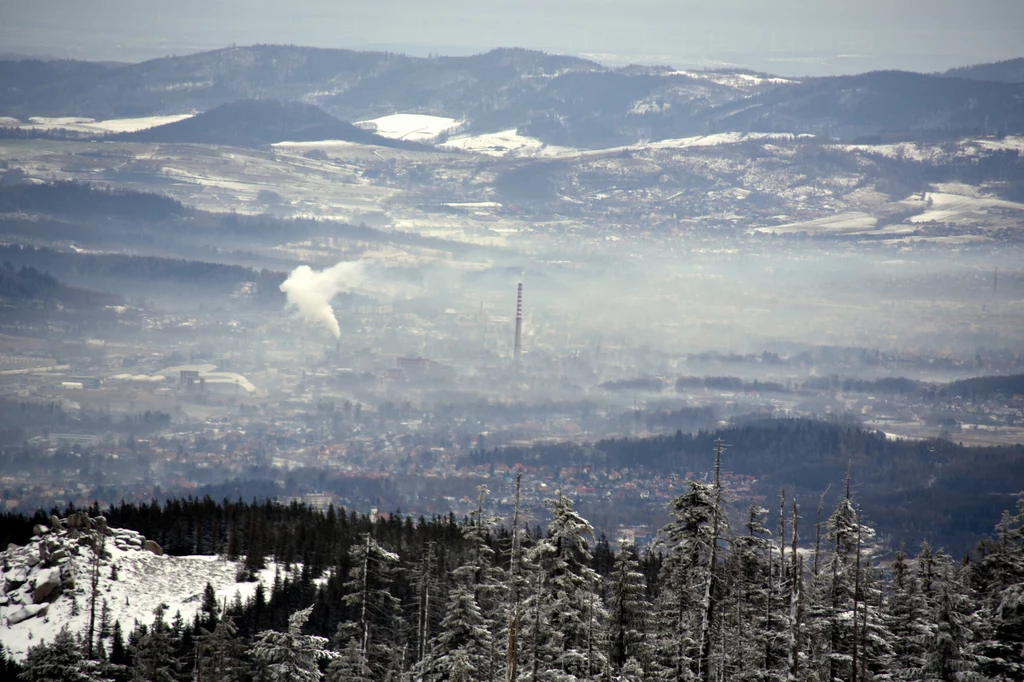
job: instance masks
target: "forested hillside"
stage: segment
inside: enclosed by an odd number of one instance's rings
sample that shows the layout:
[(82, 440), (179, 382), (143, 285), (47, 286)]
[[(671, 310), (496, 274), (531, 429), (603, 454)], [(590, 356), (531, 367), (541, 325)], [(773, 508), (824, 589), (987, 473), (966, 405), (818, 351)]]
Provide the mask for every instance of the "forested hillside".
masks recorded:
[[(488, 518), (485, 488), (470, 518), (410, 519), (397, 514), (374, 519), (331, 508), (324, 514), (299, 505), (224, 503), (194, 499), (112, 508), (96, 527), (132, 528), (161, 541), (169, 553), (216, 553), (240, 559), (238, 581), (248, 580), (271, 559), (279, 568), (272, 585), (260, 584), (248, 602), (219, 603), (209, 586), (191, 623), (160, 608), (152, 625), (129, 632), (102, 623), (102, 612), (88, 632), (61, 631), (52, 641), (39, 641), (22, 661), (0, 660), (0, 671), (25, 680), (380, 680), (1019, 680), (1024, 672), (1024, 613), (1019, 596), (1024, 588), (1024, 505), (1000, 521), (994, 538), (982, 542), (975, 557), (960, 562), (926, 544), (910, 553), (901, 550), (882, 565), (875, 555), (875, 535), (848, 480), (834, 510), (783, 505), (784, 516), (777, 528), (766, 527), (764, 508), (734, 509), (716, 474), (710, 482), (690, 482), (672, 502), (657, 545), (640, 550), (628, 544), (614, 550), (562, 495), (547, 501), (546, 532), (525, 521), (516, 507), (511, 529)], [(100, 554), (92, 581), (70, 588), (87, 603), (118, 570)], [(32, 523), (50, 518), (40, 512), (34, 519), (5, 515), (2, 539), (24, 541)]]

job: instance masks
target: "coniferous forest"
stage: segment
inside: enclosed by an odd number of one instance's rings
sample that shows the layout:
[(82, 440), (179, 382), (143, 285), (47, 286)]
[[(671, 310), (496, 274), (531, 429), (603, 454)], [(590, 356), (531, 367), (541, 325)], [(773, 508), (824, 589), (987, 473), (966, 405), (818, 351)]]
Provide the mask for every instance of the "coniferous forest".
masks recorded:
[[(41, 680), (288, 681), (367, 682), (393, 680), (455, 681), (686, 680), (1024, 680), (1024, 498), (1014, 514), (1007, 512), (972, 554), (959, 560), (927, 544), (883, 557), (876, 550), (870, 519), (863, 518), (848, 476), (836, 508), (801, 509), (781, 495), (778, 527), (766, 527), (767, 509), (734, 507), (716, 471), (709, 482), (690, 481), (670, 505), (670, 517), (654, 546), (612, 548), (562, 495), (547, 501), (546, 529), (525, 522), (517, 507), (511, 523), (501, 524), (485, 515), (487, 489), (481, 488), (478, 508), (466, 518), (369, 517), (328, 508), (326, 514), (298, 504), (223, 502), (194, 498), (142, 505), (123, 504), (105, 511), (111, 525), (137, 530), (159, 540), (171, 554), (219, 554), (239, 561), (239, 581), (246, 581), (273, 559), (279, 568), (272, 585), (259, 584), (252, 599), (219, 604), (209, 584), (193, 622), (159, 609), (153, 624), (125, 632), (101, 613), (93, 633), (63, 630), (51, 641), (37, 644), (20, 665), (5, 655), (0, 661), (3, 679)], [(30, 518), (7, 515), (3, 525), (11, 540), (45, 515)]]

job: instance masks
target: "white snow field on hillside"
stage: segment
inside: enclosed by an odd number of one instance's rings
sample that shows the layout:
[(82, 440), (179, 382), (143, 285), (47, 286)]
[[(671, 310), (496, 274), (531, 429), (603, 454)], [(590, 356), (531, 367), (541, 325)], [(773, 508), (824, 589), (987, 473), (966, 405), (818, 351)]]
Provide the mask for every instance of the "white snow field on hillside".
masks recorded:
[(794, 234), (805, 233), (809, 235), (822, 234), (854, 234), (873, 231), (877, 224), (879, 218), (860, 212), (846, 212), (835, 215), (813, 220), (791, 223), (775, 226), (768, 226), (755, 228), (756, 232), (768, 234)]
[(443, 148), (455, 149), (483, 154), (490, 156), (534, 156), (546, 146), (542, 141), (536, 138), (520, 135), (515, 128), (498, 132), (454, 137), (438, 146)]
[(356, 122), (355, 125), (373, 131), (382, 137), (420, 142), (430, 142), (446, 131), (461, 125), (461, 121), (451, 118), (420, 114), (393, 114), (373, 119)]
[(910, 217), (910, 222), (918, 224), (931, 222), (969, 225), (990, 223), (992, 219), (1002, 213), (1010, 213), (1015, 222), (1024, 216), (1024, 204), (1004, 200), (979, 194), (975, 188), (969, 186), (952, 184), (947, 186), (938, 186), (939, 191), (926, 193), (924, 200), (926, 207), (923, 213)]
[(0, 127), (16, 127), (31, 130), (46, 130), (57, 129), (75, 132), (103, 134), (134, 132), (180, 121), (191, 117), (195, 114), (172, 115), (117, 119), (112, 119), (100, 121), (90, 118), (76, 117), (30, 117), (27, 123), (10, 118), (0, 119)]
[(722, 72), (682, 70), (662, 72), (662, 76), (684, 75), (694, 79), (707, 80), (718, 84), (736, 87), (747, 87), (768, 84), (782, 84), (799, 83), (799, 81), (778, 77), (766, 77), (748, 73), (736, 72)]
[[(36, 528), (42, 530), (25, 547), (11, 546), (1, 554), (6, 571), (0, 574), (0, 641), (16, 660), (23, 660), (29, 648), (41, 642), (51, 642), (65, 624), (75, 633), (84, 632), (88, 627), (91, 571), (94, 553), (88, 543), (99, 531), (82, 528)], [(97, 618), (104, 599), (110, 611), (111, 623), (119, 621), (126, 640), (137, 622), (149, 625), (154, 621), (157, 607), (166, 604), (165, 619), (170, 622), (178, 612), (186, 622), (191, 621), (200, 608), (206, 583), (213, 586), (219, 603), (232, 602), (237, 594), (244, 602), (255, 594), (258, 582), (235, 583), (239, 563), (215, 556), (178, 556), (158, 555), (163, 551), (147, 543), (142, 536), (132, 530), (107, 528), (103, 547), (108, 555), (100, 561)], [(269, 562), (269, 567), (257, 575), (268, 591), (274, 580), (276, 566)], [(114, 565), (117, 570), (116, 580), (111, 577)]]

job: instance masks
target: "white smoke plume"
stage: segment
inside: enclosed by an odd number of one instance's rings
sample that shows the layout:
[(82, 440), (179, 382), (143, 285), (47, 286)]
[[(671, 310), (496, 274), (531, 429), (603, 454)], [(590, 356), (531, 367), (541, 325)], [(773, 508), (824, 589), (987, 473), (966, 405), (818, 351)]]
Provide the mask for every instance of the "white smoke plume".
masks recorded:
[(321, 271), (315, 271), (307, 265), (298, 266), (280, 286), (280, 290), (286, 294), (289, 305), (294, 306), (305, 321), (311, 324), (322, 324), (338, 339), (341, 335), (340, 326), (330, 301), (334, 296), (343, 291), (362, 288), (366, 284), (367, 276), (365, 264), (361, 261), (342, 262)]

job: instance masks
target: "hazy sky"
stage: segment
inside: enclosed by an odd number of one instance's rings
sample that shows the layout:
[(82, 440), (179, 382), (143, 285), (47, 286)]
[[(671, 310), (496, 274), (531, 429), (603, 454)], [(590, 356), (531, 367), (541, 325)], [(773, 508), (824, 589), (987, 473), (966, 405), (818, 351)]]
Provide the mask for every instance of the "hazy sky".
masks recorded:
[(507, 45), (591, 55), (614, 64), (634, 61), (690, 65), (721, 62), (745, 65), (790, 75), (860, 71), (874, 68), (943, 69), (958, 65), (1024, 56), (1024, 0), (475, 0), (373, 0), (173, 0), (0, 0), (0, 52), (110, 59), (137, 60), (237, 44), (265, 42), (352, 48), (387, 48), (415, 54), (439, 53), (464, 54)]

